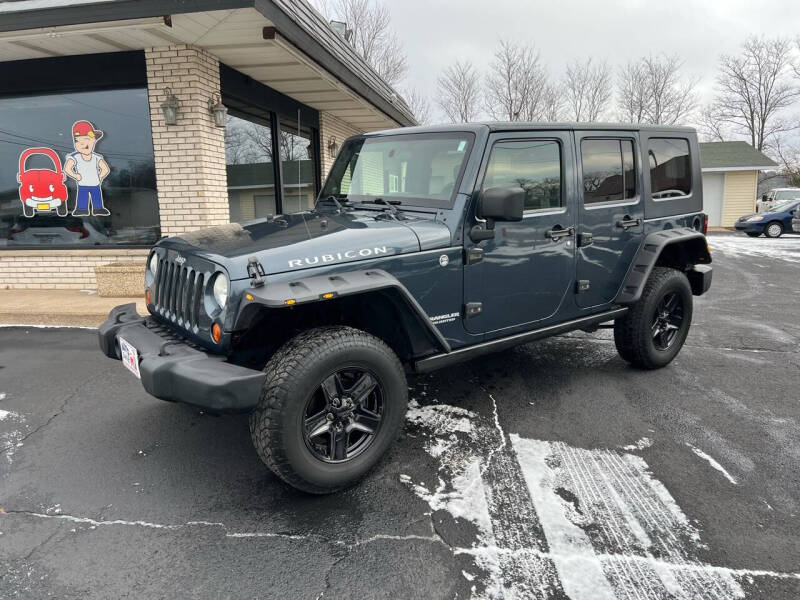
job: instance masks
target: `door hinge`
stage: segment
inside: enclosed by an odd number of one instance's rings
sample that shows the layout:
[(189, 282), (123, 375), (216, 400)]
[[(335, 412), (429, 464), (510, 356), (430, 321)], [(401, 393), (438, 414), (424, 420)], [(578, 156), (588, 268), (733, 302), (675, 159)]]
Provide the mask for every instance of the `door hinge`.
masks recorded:
[(469, 265), (477, 263), (483, 260), (484, 252), (482, 248), (476, 247), (473, 247), (466, 249), (466, 255), (465, 264)]
[(476, 316), (482, 313), (482, 302), (467, 302), (464, 307), (465, 313), (465, 317), (468, 318)]
[(576, 285), (576, 291), (577, 293), (581, 293), (589, 290), (590, 288), (590, 281), (588, 280), (577, 280)]

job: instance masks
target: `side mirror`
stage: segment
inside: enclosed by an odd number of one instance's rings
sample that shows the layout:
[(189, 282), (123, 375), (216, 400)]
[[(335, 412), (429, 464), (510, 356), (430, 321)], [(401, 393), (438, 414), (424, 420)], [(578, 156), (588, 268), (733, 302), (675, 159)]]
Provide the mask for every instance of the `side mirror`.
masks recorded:
[(767, 200), (767, 194), (763, 194), (761, 198), (762, 202), (766, 202)]
[(478, 215), (486, 220), (499, 221), (518, 221), (522, 220), (524, 207), (525, 191), (519, 187), (497, 187), (487, 189), (481, 192), (478, 203)]

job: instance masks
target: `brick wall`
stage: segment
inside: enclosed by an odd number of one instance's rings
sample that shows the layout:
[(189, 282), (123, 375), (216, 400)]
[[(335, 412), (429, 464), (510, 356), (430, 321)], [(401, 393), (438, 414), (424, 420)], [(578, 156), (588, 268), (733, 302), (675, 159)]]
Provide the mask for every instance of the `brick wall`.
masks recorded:
[[(187, 231), (229, 222), (225, 157), (224, 128), (215, 127), (208, 105), (210, 97), (220, 89), (218, 60), (203, 50), (184, 45), (167, 46), (145, 50), (148, 80), (148, 87), (162, 235), (172, 236)], [(179, 99), (178, 124), (170, 126), (165, 124), (161, 105), (167, 97), (167, 87)]]
[(141, 261), (143, 271), (145, 267), (145, 261), (149, 251), (145, 249), (99, 250), (95, 249), (77, 250), (51, 249), (53, 250), (5, 250), (0, 253), (0, 289), (57, 289), (96, 290), (97, 286), (93, 268), (98, 265), (119, 261)]
[(327, 174), (335, 159), (330, 156), (328, 149), (328, 145), (331, 138), (335, 138), (336, 144), (340, 149), (342, 144), (348, 137), (362, 133), (363, 131), (355, 128), (348, 123), (326, 112), (320, 112), (320, 129), (319, 133), (320, 137), (321, 153), (321, 174), (323, 182)]

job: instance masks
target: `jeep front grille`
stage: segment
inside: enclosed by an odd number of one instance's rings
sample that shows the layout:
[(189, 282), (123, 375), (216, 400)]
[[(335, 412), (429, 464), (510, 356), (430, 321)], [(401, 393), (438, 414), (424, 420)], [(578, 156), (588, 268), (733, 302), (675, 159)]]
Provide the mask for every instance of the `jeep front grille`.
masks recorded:
[(184, 266), (172, 261), (163, 258), (159, 260), (156, 277), (153, 302), (156, 310), (160, 315), (186, 329), (192, 329), (198, 325), (203, 297), (202, 292), (206, 274)]

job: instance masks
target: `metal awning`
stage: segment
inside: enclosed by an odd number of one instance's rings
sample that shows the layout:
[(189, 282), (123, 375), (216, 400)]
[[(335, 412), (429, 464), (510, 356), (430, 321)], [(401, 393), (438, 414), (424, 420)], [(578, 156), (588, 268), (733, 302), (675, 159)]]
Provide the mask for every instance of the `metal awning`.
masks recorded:
[[(64, 2), (57, 0), (21, 0), (0, 4), (0, 61), (5, 61), (134, 50), (184, 43), (204, 49), (227, 65), (278, 91), (318, 110), (327, 112), (365, 131), (415, 124), (414, 118), (402, 98), (366, 64), (344, 40), (304, 1), (285, 2), (281, 0), (160, 0), (123, 0), (100, 2)], [(41, 25), (31, 29), (32, 22)]]

